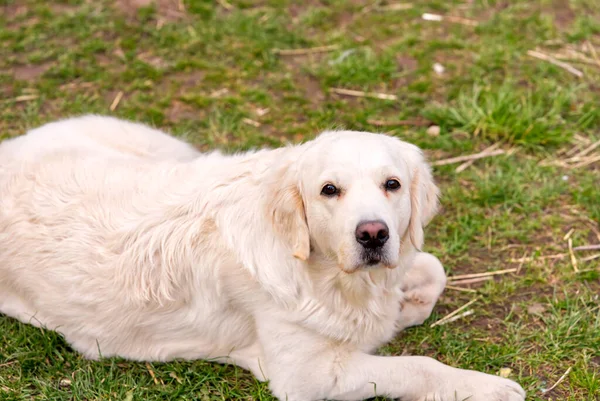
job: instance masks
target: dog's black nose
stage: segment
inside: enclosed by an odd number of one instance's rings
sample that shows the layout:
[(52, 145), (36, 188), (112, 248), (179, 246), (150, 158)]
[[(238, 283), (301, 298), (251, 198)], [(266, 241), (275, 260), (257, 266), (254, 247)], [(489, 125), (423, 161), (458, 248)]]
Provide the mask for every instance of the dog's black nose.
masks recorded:
[(373, 249), (382, 247), (387, 241), (389, 237), (389, 230), (387, 225), (381, 221), (366, 221), (358, 224), (355, 234), (357, 242), (361, 244), (364, 248)]

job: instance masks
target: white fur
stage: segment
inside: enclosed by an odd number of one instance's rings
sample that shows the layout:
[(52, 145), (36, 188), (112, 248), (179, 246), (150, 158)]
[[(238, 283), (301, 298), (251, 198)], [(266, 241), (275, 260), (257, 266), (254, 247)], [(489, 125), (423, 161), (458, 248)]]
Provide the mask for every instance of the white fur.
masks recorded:
[[(134, 360), (209, 359), (250, 369), (260, 380), (269, 380), (272, 391), (280, 400), (305, 401), (325, 399), (358, 400), (378, 395), (413, 400), (521, 401), (525, 392), (515, 383), (504, 378), (449, 367), (429, 358), (416, 356), (382, 357), (368, 354), (406, 327), (424, 322), (446, 284), (443, 269), (436, 257), (417, 251), (423, 243), (423, 226), (434, 216), (437, 205), (437, 189), (424, 159), (417, 147), (383, 135), (345, 131), (328, 133), (302, 145), (228, 156), (217, 153), (201, 155), (188, 145), (148, 127), (105, 117), (87, 116), (49, 124), (0, 145), (0, 311), (19, 320), (61, 332), (72, 347), (90, 358), (120, 356)], [(380, 219), (390, 227), (390, 238), (384, 250), (387, 263), (369, 268), (363, 264), (354, 234), (358, 221)], [(340, 196), (328, 198), (319, 193), (328, 181), (343, 189)], [(386, 191), (382, 184), (392, 176), (403, 185), (395, 192)]]

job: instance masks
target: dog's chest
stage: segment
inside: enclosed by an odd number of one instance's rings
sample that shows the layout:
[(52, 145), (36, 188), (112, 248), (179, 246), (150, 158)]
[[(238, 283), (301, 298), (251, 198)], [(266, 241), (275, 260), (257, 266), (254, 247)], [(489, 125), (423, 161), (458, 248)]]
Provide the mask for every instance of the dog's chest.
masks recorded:
[(306, 301), (299, 313), (302, 317), (302, 324), (310, 326), (329, 338), (338, 341), (351, 344), (366, 351), (371, 350), (390, 340), (396, 333), (396, 323), (400, 315), (400, 306), (401, 292), (396, 286), (390, 290), (382, 286), (369, 286), (364, 283), (346, 283), (317, 288), (312, 299)]

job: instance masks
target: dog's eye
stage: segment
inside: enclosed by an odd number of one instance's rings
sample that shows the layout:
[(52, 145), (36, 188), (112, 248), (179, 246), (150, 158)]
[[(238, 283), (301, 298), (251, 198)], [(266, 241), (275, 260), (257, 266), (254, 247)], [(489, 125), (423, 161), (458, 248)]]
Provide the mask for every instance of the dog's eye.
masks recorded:
[(394, 191), (400, 188), (401, 186), (400, 182), (398, 180), (394, 179), (389, 179), (391, 180), (386, 181), (385, 185), (385, 189), (390, 191)]
[(338, 188), (331, 184), (327, 184), (325, 185), (324, 185), (321, 191), (321, 194), (326, 196), (330, 196), (330, 197), (338, 194), (339, 192)]

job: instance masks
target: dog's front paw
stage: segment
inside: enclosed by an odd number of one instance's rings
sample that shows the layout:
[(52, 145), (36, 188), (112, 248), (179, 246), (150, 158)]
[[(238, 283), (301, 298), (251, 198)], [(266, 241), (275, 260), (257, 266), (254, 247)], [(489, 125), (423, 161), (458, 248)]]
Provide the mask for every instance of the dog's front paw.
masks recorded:
[[(446, 401), (468, 400), (471, 401), (524, 401), (526, 394), (522, 387), (514, 381), (496, 376), (474, 371), (462, 370), (457, 369), (458, 373), (451, 379), (446, 381), (442, 392), (437, 395), (438, 398), (428, 398), (431, 399)], [(424, 397), (423, 401), (428, 399)]]
[(412, 267), (407, 271), (402, 279), (401, 288), (404, 294), (403, 298), (400, 303), (401, 313), (397, 325), (398, 329), (401, 330), (408, 327), (422, 324), (430, 315), (434, 306), (445, 287), (446, 281), (445, 273), (441, 262), (433, 255), (426, 253), (417, 253)]
[(426, 291), (435, 302), (445, 287), (446, 281), (446, 276), (443, 266), (438, 258), (431, 254), (424, 252), (418, 252), (415, 256), (412, 266), (405, 272), (402, 278), (400, 287), (402, 291), (408, 293), (412, 291)]
[(406, 293), (400, 304), (401, 314), (396, 324), (398, 329), (402, 330), (408, 327), (420, 325), (429, 317), (435, 304), (435, 300), (428, 299), (423, 297), (423, 294), (418, 291), (411, 291), (410, 293)]

